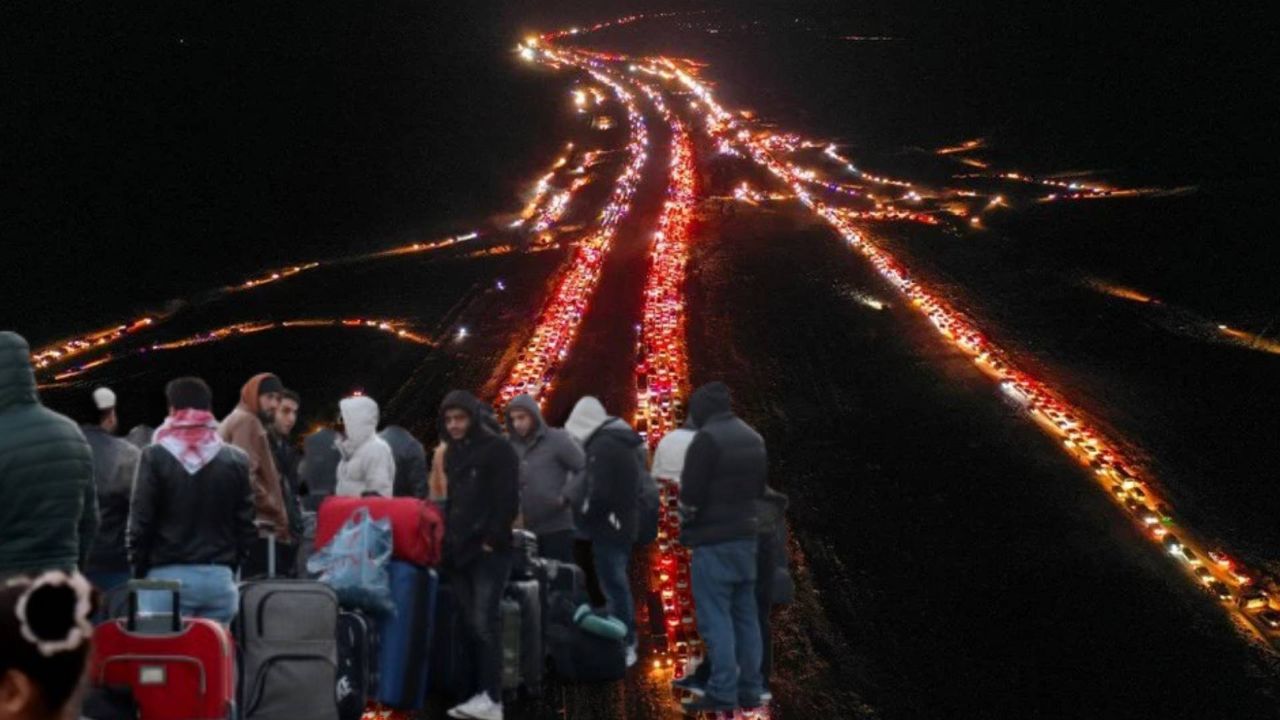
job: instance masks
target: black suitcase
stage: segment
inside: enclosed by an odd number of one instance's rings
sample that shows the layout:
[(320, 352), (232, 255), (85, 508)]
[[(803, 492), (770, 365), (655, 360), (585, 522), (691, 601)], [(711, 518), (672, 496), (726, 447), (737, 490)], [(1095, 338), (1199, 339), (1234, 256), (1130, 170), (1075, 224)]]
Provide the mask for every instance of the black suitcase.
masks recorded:
[(343, 611), (339, 613), (337, 629), (338, 659), (335, 693), (338, 705), (340, 720), (360, 720), (370, 699), (378, 685), (377, 663), (378, 653), (378, 637), (376, 622), (360, 611)]
[(511, 582), (506, 589), (506, 596), (518, 605), (520, 620), (520, 686), (527, 696), (537, 697), (541, 695), (545, 663), (543, 615), (541, 584), (540, 580), (524, 580)]
[(432, 690), (455, 702), (462, 702), (471, 698), (478, 686), (474, 657), (462, 623), (462, 619), (451, 587), (446, 580), (439, 583), (436, 600), (435, 624), (430, 652), (432, 671), (429, 677)]
[(534, 533), (521, 529), (512, 529), (512, 553), (513, 559), (510, 579), (532, 579), (536, 577), (539, 571), (539, 561), (537, 537)]
[(504, 696), (513, 700), (522, 683), (522, 652), (523, 622), (520, 603), (511, 597), (505, 596), (499, 600), (500, 620), (500, 634), (502, 653), (502, 687)]

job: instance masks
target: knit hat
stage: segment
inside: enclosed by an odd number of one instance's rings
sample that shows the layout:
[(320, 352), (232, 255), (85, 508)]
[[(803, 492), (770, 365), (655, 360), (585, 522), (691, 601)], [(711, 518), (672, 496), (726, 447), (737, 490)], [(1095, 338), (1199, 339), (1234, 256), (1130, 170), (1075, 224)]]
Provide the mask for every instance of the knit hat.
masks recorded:
[(106, 411), (116, 407), (117, 400), (116, 395), (110, 388), (104, 387), (99, 387), (93, 391), (92, 398), (96, 409), (100, 411)]
[(602, 425), (610, 419), (605, 409), (598, 399), (592, 396), (584, 396), (575, 405), (565, 425), (565, 430), (581, 443), (585, 443), (588, 438)]
[(284, 387), (282, 381), (276, 376), (272, 374), (267, 374), (261, 381), (258, 388), (258, 396), (271, 393), (280, 393), (284, 391)]

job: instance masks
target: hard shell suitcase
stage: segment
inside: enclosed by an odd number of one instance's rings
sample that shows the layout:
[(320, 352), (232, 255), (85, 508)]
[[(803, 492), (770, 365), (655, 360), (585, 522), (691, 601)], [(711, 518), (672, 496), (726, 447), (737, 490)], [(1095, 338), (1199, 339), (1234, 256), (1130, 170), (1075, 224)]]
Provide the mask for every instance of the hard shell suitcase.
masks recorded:
[(501, 637), (502, 651), (502, 686), (504, 694), (514, 694), (521, 685), (521, 662), (522, 620), (520, 603), (512, 598), (503, 596), (500, 600)]
[(543, 673), (546, 661), (543, 638), (544, 629), (541, 584), (538, 580), (512, 581), (506, 589), (507, 596), (518, 604), (520, 612), (521, 633), (520, 644), (520, 676), (521, 686), (526, 694), (533, 696), (540, 696), (542, 689)]
[[(179, 617), (179, 586), (177, 582), (133, 581), (130, 586), (126, 618), (108, 620), (95, 628), (92, 649), (90, 679), (97, 688), (128, 688), (142, 720), (224, 720), (235, 717), (235, 651), (231, 636), (224, 626), (212, 620)], [(143, 630), (138, 625), (137, 590), (168, 590), (173, 594), (173, 610), (166, 627)]]
[(338, 600), (334, 591), (323, 583), (307, 580), (266, 579), (241, 584), (240, 609), (236, 624), (236, 636), (241, 649), (240, 704), (243, 720), (292, 720), (303, 717), (316, 720), (339, 720), (336, 696), (332, 690), (336, 688)]
[(368, 700), (372, 698), (378, 685), (378, 676), (376, 664), (378, 657), (378, 634), (375, 620), (360, 611), (340, 611), (337, 624), (338, 664), (336, 677), (335, 697), (338, 704), (340, 720), (358, 720), (363, 716)]
[(475, 691), (477, 684), (474, 654), (466, 635), (461, 614), (450, 584), (446, 580), (439, 585), (430, 658), (431, 665), (434, 670), (430, 676), (432, 691), (440, 693), (453, 702), (461, 702), (470, 698)]
[(430, 653), (439, 580), (434, 570), (405, 562), (392, 560), (388, 566), (395, 613), (379, 618), (378, 631), (380, 643), (376, 700), (387, 706), (404, 710), (418, 710), (425, 706), (429, 683)]

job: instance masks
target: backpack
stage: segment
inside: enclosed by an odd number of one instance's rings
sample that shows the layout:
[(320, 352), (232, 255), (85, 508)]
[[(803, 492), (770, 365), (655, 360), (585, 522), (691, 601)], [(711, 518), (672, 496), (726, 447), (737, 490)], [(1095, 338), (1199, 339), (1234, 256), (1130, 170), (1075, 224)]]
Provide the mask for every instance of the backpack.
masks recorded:
[(659, 494), (656, 482), (647, 469), (647, 454), (645, 446), (641, 445), (637, 452), (638, 474), (637, 527), (637, 536), (635, 541), (636, 545), (646, 545), (655, 541), (658, 533), (660, 502)]

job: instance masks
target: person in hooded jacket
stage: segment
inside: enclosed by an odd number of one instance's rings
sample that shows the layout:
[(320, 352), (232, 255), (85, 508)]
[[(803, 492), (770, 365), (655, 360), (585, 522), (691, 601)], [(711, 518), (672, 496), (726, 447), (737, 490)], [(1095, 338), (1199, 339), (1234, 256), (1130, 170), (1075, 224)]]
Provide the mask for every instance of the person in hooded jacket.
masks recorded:
[(379, 409), (377, 403), (370, 397), (359, 395), (342, 399), (339, 404), (342, 423), (335, 444), (343, 456), (337, 467), (337, 483), (335, 495), (358, 497), (369, 495), (392, 497), (396, 470), (391, 448), (376, 432), (379, 419)]
[(93, 456), (84, 435), (72, 420), (44, 407), (39, 399), (28, 343), (17, 333), (0, 331), (0, 499), (0, 582), (6, 577), (49, 569), (73, 570), (83, 565), (92, 547), (98, 524), (97, 496), (94, 481)]
[[(245, 452), (222, 441), (211, 407), (211, 391), (199, 378), (178, 378), (166, 386), (170, 415), (155, 432), (154, 443), (142, 451), (131, 503), (126, 545), (135, 576), (180, 582), (181, 614), (230, 623), (239, 607), (234, 572), (246, 562), (258, 540), (254, 519), (254, 493), (251, 481), (251, 461)], [(139, 599), (140, 611), (155, 613), (170, 613), (171, 596), (164, 592), (142, 592)]]
[(443, 460), (447, 488), (446, 523), (443, 563), (447, 578), (463, 616), (463, 625), (476, 650), (479, 691), (465, 702), (449, 710), (449, 717), (483, 720), (502, 720), (502, 659), (500, 599), (511, 571), (511, 535), (519, 504), (519, 459), (509, 443), (493, 429), (492, 414), (473, 394), (456, 389), (447, 394), (440, 407), (439, 426), (442, 440), (446, 443)]
[(594, 565), (609, 613), (623, 621), (627, 628), (627, 666), (637, 661), (634, 599), (631, 593), (628, 569), (634, 544), (637, 537), (638, 507), (643, 439), (622, 420), (608, 415), (599, 400), (591, 396), (583, 396), (575, 405), (566, 423), (566, 431), (583, 445), (586, 457), (580, 502), (572, 490), (570, 494), (580, 514), (581, 528), (590, 539)]
[(692, 549), (691, 576), (698, 629), (706, 643), (711, 670), (704, 695), (685, 706), (689, 712), (718, 712), (757, 708), (762, 704), (765, 691), (760, 671), (762, 650), (756, 591), (758, 575), (758, 501), (764, 496), (767, 473), (767, 457), (764, 441), (757, 432), (733, 414), (728, 386), (714, 381), (696, 390), (690, 398), (690, 414), (698, 430), (686, 453), (681, 479), (680, 508), (682, 519), (680, 542)]
[(573, 563), (573, 514), (565, 494), (566, 483), (573, 474), (581, 472), (585, 466), (584, 451), (566, 430), (547, 426), (537, 401), (527, 393), (514, 398), (505, 408), (510, 442), (520, 460), (520, 507), (525, 529), (537, 535), (539, 555), (568, 563)]
[(115, 435), (118, 425), (115, 393), (108, 387), (98, 387), (83, 402), (81, 428), (92, 450), (99, 511), (99, 529), (84, 571), (87, 578), (102, 591), (110, 591), (128, 581), (130, 574), (124, 539), (134, 478), (137, 472), (141, 450)]
[(395, 464), (395, 476), (393, 492), (394, 497), (412, 497), (422, 499), (428, 497), (428, 472), (425, 449), (422, 443), (403, 427), (396, 425), (389, 425), (378, 434), (391, 448)]
[[(218, 432), (223, 441), (244, 451), (249, 456), (251, 480), (254, 493), (255, 522), (267, 528), (263, 533), (275, 533), (278, 553), (281, 545), (292, 543), (282, 484), (268, 435), (267, 426), (272, 423), (284, 388), (279, 378), (272, 373), (260, 373), (250, 378), (241, 389), (239, 403), (219, 425)], [(268, 568), (267, 557), (268, 544), (264, 534), (242, 571), (246, 577), (264, 576)]]

